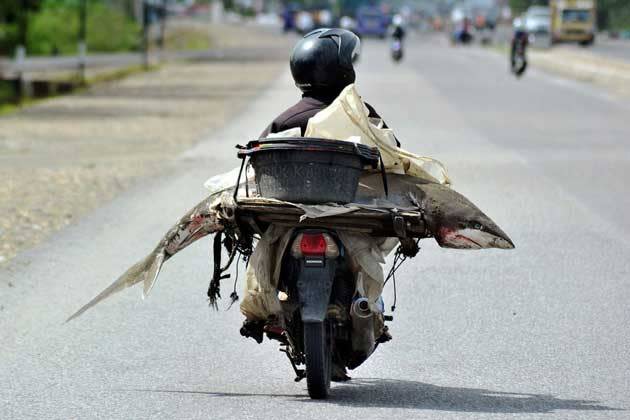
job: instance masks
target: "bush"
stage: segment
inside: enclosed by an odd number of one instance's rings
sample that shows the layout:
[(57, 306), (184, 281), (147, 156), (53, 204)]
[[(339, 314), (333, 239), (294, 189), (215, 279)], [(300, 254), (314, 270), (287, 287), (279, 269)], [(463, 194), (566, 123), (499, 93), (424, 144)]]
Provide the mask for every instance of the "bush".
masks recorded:
[(15, 45), (17, 44), (18, 40), (18, 30), (16, 24), (0, 24), (0, 55), (7, 55), (9, 56), (14, 54)]
[[(78, 4), (61, 3), (49, 0), (45, 2), (41, 10), (32, 16), (29, 23), (27, 54), (35, 54), (48, 55), (56, 53), (63, 54), (77, 54), (79, 22), (79, 11)], [(140, 27), (125, 15), (122, 11), (114, 9), (98, 1), (88, 1), (87, 14), (87, 47), (89, 52), (104, 52), (127, 51), (137, 49), (139, 45)]]
[(88, 50), (106, 52), (135, 50), (139, 49), (140, 43), (140, 26), (126, 16), (124, 13), (101, 4), (95, 4), (88, 14), (87, 24), (88, 24), (87, 38)]
[(63, 5), (58, 6), (48, 2), (40, 11), (30, 17), (27, 39), (27, 53), (37, 55), (47, 55), (55, 53), (68, 54), (76, 54), (77, 50), (78, 18), (78, 12), (76, 8), (70, 7)]

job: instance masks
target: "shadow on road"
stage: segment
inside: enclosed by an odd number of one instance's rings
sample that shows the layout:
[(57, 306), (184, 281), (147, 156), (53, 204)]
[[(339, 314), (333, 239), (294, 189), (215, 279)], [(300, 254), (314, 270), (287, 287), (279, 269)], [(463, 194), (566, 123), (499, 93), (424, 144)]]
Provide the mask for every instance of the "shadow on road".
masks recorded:
[(444, 387), (420, 382), (388, 379), (356, 378), (342, 386), (335, 387), (328, 403), (350, 406), (394, 408), (411, 408), (427, 410), (498, 413), (545, 413), (557, 410), (619, 410), (619, 409), (597, 404), (599, 401), (563, 399), (556, 398), (551, 395), (539, 394), (524, 394), (472, 388)]
[(244, 393), (155, 389), (139, 389), (127, 391), (201, 395), (216, 397), (278, 397), (320, 404), (332, 404), (353, 407), (373, 407), (465, 412), (494, 413), (546, 413), (559, 410), (598, 411), (609, 410), (624, 411), (620, 409), (598, 404), (598, 401), (586, 400), (562, 399), (544, 394), (528, 394), (505, 392), (471, 388), (443, 387), (420, 382), (389, 379), (356, 378), (351, 381), (334, 387), (328, 400), (309, 400), (305, 393), (301, 394)]

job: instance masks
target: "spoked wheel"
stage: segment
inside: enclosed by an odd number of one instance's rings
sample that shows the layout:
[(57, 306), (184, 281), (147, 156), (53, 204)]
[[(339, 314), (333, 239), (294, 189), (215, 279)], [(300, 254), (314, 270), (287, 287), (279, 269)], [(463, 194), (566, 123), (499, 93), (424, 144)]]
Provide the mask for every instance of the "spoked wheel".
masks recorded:
[(331, 378), (332, 364), (332, 350), (330, 344), (330, 337), (328, 333), (326, 322), (310, 322), (304, 324), (304, 350), (306, 358), (306, 374), (308, 393), (311, 398), (316, 399), (325, 399), (329, 395)]

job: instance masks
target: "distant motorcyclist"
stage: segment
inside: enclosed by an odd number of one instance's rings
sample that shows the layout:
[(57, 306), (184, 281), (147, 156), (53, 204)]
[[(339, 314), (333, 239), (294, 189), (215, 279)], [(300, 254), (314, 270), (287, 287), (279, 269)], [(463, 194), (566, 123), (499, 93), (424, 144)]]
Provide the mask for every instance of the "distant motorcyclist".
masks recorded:
[[(353, 64), (360, 52), (361, 47), (359, 38), (351, 31), (338, 28), (320, 28), (307, 34), (296, 44), (290, 58), (290, 68), (296, 86), (303, 92), (301, 100), (289, 108), (272, 121), (270, 125), (262, 132), (261, 137), (266, 137), (271, 133), (277, 133), (293, 128), (299, 127), (303, 136), (309, 119), (332, 103), (345, 87), (355, 82), (356, 76)], [(381, 118), (373, 107), (366, 103), (369, 113), (369, 117)]]
[(292, 5), (287, 5), (284, 9), (282, 14), (283, 24), (283, 31), (286, 33), (295, 29), (295, 17), (296, 11)]
[(463, 16), (461, 20), (456, 23), (456, 28), (453, 34), (453, 40), (452, 38), (453, 43), (467, 44), (471, 42), (473, 38), (471, 32), (471, 24), (470, 20), (467, 16)]
[(513, 27), (514, 33), (511, 41), (510, 56), (510, 63), (511, 71), (517, 76), (521, 76), (525, 71), (527, 67), (526, 49), (529, 43), (529, 35), (521, 18), (516, 18), (513, 22)]
[(403, 53), (403, 40), (405, 36), (405, 32), (403, 24), (403, 18), (399, 15), (395, 15), (392, 20), (391, 34), (392, 38), (391, 51), (392, 59), (396, 62), (402, 59)]

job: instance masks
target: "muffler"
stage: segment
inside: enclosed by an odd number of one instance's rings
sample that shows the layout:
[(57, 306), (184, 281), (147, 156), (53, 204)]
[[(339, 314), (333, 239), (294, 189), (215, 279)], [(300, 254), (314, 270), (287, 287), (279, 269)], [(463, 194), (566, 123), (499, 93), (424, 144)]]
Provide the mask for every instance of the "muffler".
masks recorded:
[(352, 323), (352, 333), (351, 337), (353, 356), (349, 362), (348, 367), (352, 369), (356, 367), (366, 360), (374, 350), (375, 346), (374, 319), (375, 314), (371, 309), (368, 299), (361, 297), (353, 301), (350, 312)]
[(372, 316), (372, 313), (368, 299), (364, 298), (358, 298), (353, 301), (351, 308), (351, 316), (361, 318), (367, 318)]

